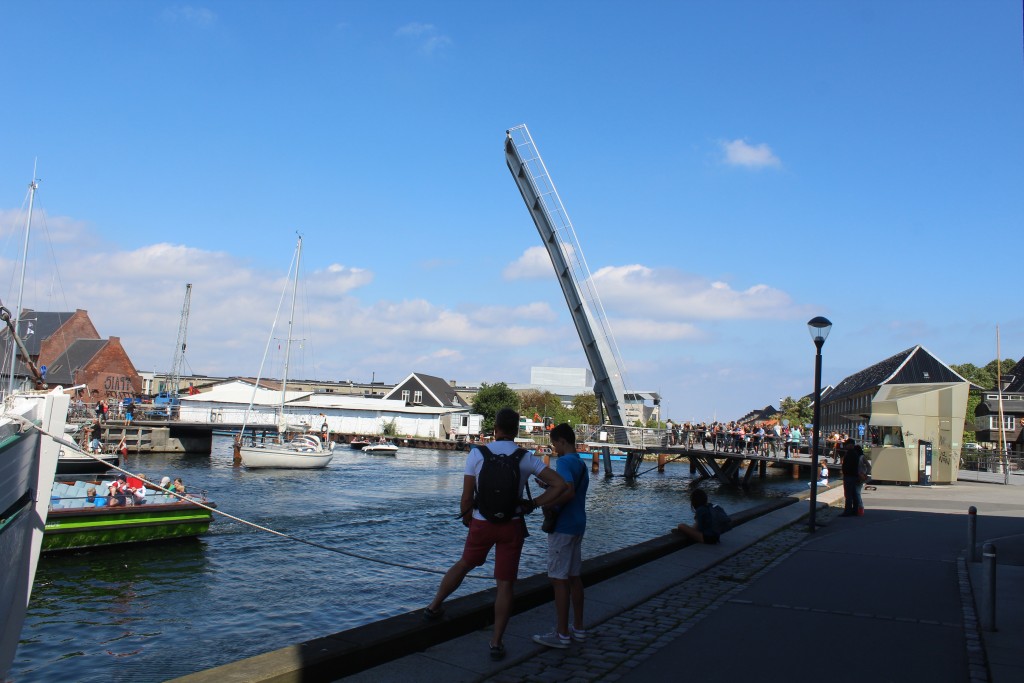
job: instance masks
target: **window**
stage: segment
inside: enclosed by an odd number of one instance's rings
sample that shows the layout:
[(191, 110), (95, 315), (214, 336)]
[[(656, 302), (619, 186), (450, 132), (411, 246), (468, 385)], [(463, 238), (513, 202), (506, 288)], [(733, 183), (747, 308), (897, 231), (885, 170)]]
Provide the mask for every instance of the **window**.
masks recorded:
[(414, 392), (413, 399), (413, 404), (422, 404), (422, 391), (418, 390)]
[[(1016, 420), (1015, 416), (1004, 416), (1003, 423), (1003, 431), (1014, 431), (1016, 427)], [(999, 419), (998, 421), (998, 416), (993, 415), (989, 417), (989, 429), (994, 430), (998, 429)]]
[(410, 399), (410, 390), (403, 390), (401, 394), (401, 400), (404, 402), (408, 403)]

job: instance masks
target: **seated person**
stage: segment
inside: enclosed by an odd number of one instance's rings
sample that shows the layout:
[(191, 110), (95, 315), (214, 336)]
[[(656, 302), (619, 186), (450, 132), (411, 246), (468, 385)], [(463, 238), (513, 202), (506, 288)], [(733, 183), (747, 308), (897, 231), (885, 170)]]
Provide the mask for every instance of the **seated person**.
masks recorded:
[(186, 494), (186, 488), (181, 478), (175, 478), (172, 487), (169, 489), (180, 494)]
[(112, 507), (125, 506), (127, 503), (125, 494), (122, 488), (120, 487), (119, 482), (114, 482), (109, 487), (108, 506)]
[(672, 533), (680, 533), (697, 543), (714, 544), (720, 542), (720, 535), (714, 531), (712, 509), (705, 491), (701, 489), (695, 489), (691, 495), (691, 506), (694, 512), (694, 526), (683, 523), (678, 524), (676, 528), (672, 529)]

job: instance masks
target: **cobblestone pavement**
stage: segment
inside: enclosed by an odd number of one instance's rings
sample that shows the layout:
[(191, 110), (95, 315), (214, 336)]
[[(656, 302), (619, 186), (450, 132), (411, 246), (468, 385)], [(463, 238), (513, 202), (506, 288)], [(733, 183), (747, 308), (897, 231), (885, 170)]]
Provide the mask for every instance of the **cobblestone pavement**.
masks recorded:
[[(550, 649), (485, 680), (495, 683), (517, 683), (521, 681), (543, 683), (566, 682), (614, 681), (688, 630), (720, 605), (733, 598), (758, 574), (786, 558), (807, 538), (806, 520), (782, 529), (732, 556), (717, 565), (670, 588), (653, 598), (590, 629), (588, 639), (565, 650)], [(818, 512), (818, 518), (823, 524), (839, 512), (834, 508)]]

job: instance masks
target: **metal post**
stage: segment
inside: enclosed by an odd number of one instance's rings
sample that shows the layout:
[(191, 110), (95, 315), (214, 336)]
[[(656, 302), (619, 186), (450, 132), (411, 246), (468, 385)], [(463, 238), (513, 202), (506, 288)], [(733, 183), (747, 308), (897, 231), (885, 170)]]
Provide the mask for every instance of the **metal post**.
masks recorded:
[(985, 631), (996, 631), (996, 563), (997, 553), (995, 545), (991, 543), (985, 543), (983, 550), (983, 575), (984, 589), (983, 598), (985, 607), (982, 626)]
[(819, 445), (820, 429), (820, 413), (822, 356), (821, 351), (825, 339), (818, 337), (814, 341), (816, 347), (815, 368), (813, 426), (813, 434), (810, 457), (811, 465), (809, 532), (814, 532), (816, 527), (817, 468), (817, 454)]
[(978, 562), (976, 537), (977, 519), (977, 508), (974, 506), (970, 506), (968, 512), (967, 545), (968, 561), (972, 563)]

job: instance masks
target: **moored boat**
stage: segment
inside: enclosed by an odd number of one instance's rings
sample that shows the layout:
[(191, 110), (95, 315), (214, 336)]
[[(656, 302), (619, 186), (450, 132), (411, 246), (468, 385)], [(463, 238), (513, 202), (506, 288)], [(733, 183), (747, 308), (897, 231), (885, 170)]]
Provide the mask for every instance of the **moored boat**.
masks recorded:
[[(50, 392), (17, 392), (7, 397), (0, 421), (0, 616), (0, 680), (4, 680), (14, 657), (26, 609), (30, 598), (48, 510), (45, 492), (53, 481), (60, 445), (49, 434), (62, 435), (70, 399), (59, 387)], [(40, 428), (29, 427), (26, 422)]]
[[(187, 500), (152, 489), (148, 491), (145, 504), (110, 507), (107, 493), (111, 482), (54, 482), (51, 491), (51, 502), (45, 528), (42, 547), (43, 552), (89, 548), (130, 543), (146, 542), (197, 536), (207, 531), (213, 519), (213, 512), (196, 504), (200, 502), (207, 507), (216, 508), (216, 504), (202, 496), (197, 497), (189, 495)], [(96, 491), (95, 495), (89, 495), (90, 488)]]

